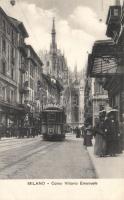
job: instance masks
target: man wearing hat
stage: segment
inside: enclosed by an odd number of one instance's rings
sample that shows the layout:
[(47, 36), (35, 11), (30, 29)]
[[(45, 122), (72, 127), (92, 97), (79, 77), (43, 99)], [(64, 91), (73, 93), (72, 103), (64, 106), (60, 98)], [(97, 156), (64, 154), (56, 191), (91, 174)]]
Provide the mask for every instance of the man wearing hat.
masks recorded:
[(112, 108), (108, 110), (107, 114), (107, 118), (105, 122), (105, 130), (106, 136), (107, 146), (107, 150), (106, 154), (110, 155), (111, 156), (116, 156), (117, 153), (119, 153), (119, 142), (120, 138), (121, 134), (120, 136), (119, 124), (117, 120), (117, 114), (118, 110), (116, 109), (112, 109)]

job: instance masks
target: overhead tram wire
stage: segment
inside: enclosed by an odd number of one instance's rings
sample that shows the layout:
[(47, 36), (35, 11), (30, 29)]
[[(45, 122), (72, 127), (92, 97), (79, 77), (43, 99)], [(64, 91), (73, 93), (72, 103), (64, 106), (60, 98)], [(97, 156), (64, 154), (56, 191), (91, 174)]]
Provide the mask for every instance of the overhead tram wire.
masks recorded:
[(39, 46), (39, 42), (36, 35), (31, 27), (31, 24), (30, 24), (28, 19), (26, 15), (25, 16), (25, 12), (24, 12), (22, 7), (21, 2), (20, 0), (16, 0), (16, 1), (19, 5), (22, 13), (28, 25), (28, 29), (29, 28), (31, 33), (32, 33), (33, 38), (37, 44), (39, 48), (39, 50), (42, 49), (40, 45)]

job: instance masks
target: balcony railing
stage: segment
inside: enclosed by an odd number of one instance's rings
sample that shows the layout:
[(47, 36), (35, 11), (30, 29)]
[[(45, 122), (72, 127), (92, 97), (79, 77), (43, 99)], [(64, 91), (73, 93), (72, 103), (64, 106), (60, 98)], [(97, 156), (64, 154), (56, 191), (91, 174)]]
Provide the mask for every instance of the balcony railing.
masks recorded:
[(20, 84), (19, 89), (19, 90), (21, 94), (28, 94), (29, 92), (28, 86), (27, 88), (23, 83), (22, 87)]
[(23, 43), (18, 46), (18, 47), (20, 51), (24, 56), (25, 57), (27, 57), (27, 52), (26, 45)]
[(27, 65), (24, 63), (22, 63), (20, 69), (21, 72), (24, 73), (27, 71)]

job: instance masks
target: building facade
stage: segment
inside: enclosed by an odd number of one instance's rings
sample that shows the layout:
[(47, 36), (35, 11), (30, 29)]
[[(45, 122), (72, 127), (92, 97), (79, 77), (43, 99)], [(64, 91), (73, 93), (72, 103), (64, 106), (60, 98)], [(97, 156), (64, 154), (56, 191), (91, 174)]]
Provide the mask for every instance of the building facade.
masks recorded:
[(84, 92), (84, 123), (88, 120), (90, 119), (91, 122), (93, 119), (93, 105), (92, 96), (93, 98), (92, 93), (92, 79), (88, 76), (86, 75), (85, 79)]
[(80, 81), (79, 94), (79, 123), (81, 127), (84, 123), (84, 83), (83, 74), (82, 77)]
[(84, 124), (84, 83), (83, 76), (80, 77), (78, 72), (77, 71), (77, 67), (75, 67), (73, 74), (71, 71), (69, 74), (68, 83), (68, 87), (64, 90), (63, 97), (63, 105), (64, 105), (67, 117), (67, 124), (71, 126), (73, 128), (81, 126)]
[(124, 50), (123, 46), (124, 42), (124, 25), (123, 27), (124, 19), (124, 4), (122, 7), (119, 2), (119, 0), (116, 5), (110, 6), (108, 14), (106, 24), (107, 24), (107, 28), (106, 35), (111, 39), (107, 40), (96, 41), (93, 47), (92, 54), (90, 55), (89, 62), (89, 69), (90, 75), (91, 77), (95, 77), (95, 79), (99, 78), (101, 79), (101, 83), (103, 88), (108, 91), (109, 105), (114, 108), (118, 109), (118, 119), (120, 124), (121, 132), (124, 133), (124, 80)]
[(16, 121), (17, 121), (19, 115), (22, 111), (22, 110), (19, 106), (19, 105), (22, 101), (19, 88), (19, 85), (21, 77), (21, 71), (24, 66), (22, 61), (23, 59), (25, 60), (21, 52), (24, 51), (20, 48), (22, 48), (24, 44), (24, 39), (29, 36), (28, 35), (23, 23), (20, 22), (6, 15), (6, 14), (1, 7), (0, 10), (0, 60), (0, 113), (1, 111), (0, 119), (0, 123), (7, 127), (12, 123)]
[(96, 122), (96, 121), (99, 117), (99, 111), (103, 109), (104, 109), (109, 106), (108, 100), (109, 102), (108, 96), (108, 92), (105, 90), (104, 89), (101, 84), (101, 79), (97, 78), (98, 79), (93, 79), (93, 91), (94, 89), (93, 94), (92, 100), (93, 110), (93, 126), (95, 126)]

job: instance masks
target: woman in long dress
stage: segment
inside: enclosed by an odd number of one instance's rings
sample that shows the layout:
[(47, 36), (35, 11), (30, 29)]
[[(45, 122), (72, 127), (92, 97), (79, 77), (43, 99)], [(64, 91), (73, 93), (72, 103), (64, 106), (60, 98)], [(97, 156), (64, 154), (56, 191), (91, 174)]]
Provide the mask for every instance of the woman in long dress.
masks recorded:
[(97, 123), (94, 131), (95, 133), (95, 143), (94, 150), (94, 154), (100, 157), (104, 157), (106, 154), (106, 142), (105, 133), (104, 129), (105, 131), (105, 127), (104, 125), (105, 121), (106, 111), (104, 110), (102, 111), (100, 111), (99, 114), (99, 119), (98, 123)]
[(108, 118), (106, 119), (105, 126), (105, 130), (107, 137), (106, 136), (107, 140), (107, 152), (106, 150), (107, 155), (114, 156), (116, 156), (116, 154), (121, 153), (122, 149), (121, 148), (120, 142), (121, 144), (121, 137), (122, 139), (119, 127), (119, 123), (118, 123), (116, 115), (117, 115), (117, 110), (113, 109), (109, 111), (108, 114)]
[(92, 132), (92, 126), (88, 121), (85, 125), (84, 132), (84, 144), (83, 142), (84, 146), (88, 147), (86, 146), (92, 146), (92, 135), (93, 137)]

